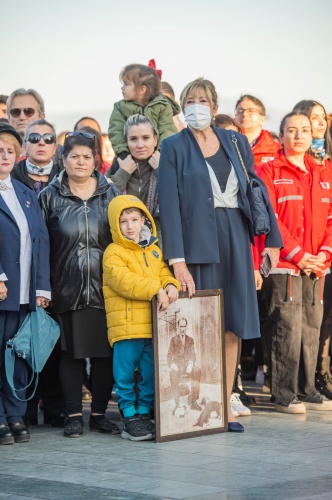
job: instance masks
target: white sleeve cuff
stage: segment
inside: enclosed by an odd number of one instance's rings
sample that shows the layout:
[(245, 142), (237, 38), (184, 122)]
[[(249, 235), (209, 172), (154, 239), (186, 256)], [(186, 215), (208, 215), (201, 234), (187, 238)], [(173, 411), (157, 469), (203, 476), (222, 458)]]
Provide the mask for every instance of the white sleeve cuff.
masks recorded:
[(46, 299), (51, 300), (51, 292), (42, 290), (36, 290), (36, 296), (39, 297), (44, 297)]
[(169, 264), (170, 266), (174, 264), (175, 263), (185, 262), (185, 259), (183, 258), (172, 258), (174, 259), (169, 259)]
[(3, 274), (0, 274), (0, 281), (8, 281), (8, 279), (5, 273), (1, 273)]

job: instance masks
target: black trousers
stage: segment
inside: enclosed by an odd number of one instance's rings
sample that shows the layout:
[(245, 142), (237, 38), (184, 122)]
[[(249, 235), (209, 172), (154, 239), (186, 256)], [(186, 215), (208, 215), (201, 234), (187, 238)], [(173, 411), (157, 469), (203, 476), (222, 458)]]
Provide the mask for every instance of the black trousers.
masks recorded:
[(319, 342), (320, 329), (323, 315), (322, 298), (323, 294), (324, 278), (317, 279), (313, 273), (311, 276), (271, 275), (264, 280), (262, 292), (269, 307), (267, 315), (261, 325), (270, 356), (272, 383), (271, 389), (277, 403), (290, 402), (295, 397), (307, 396), (315, 392), (315, 373)]
[[(62, 351), (60, 363), (60, 378), (65, 401), (66, 408), (68, 415), (82, 413), (83, 406), (82, 403), (82, 392), (83, 376), (85, 363), (85, 359), (77, 359), (73, 358), (72, 353), (67, 351)], [(113, 375), (112, 357), (106, 357), (104, 358), (90, 358), (91, 366), (91, 391), (92, 395), (91, 410), (92, 413), (105, 414), (107, 407), (112, 392), (114, 380)]]
[(172, 392), (172, 396), (174, 399), (177, 406), (179, 403), (180, 390), (179, 385), (181, 382), (181, 376), (187, 376), (191, 381), (191, 399), (192, 403), (196, 402), (199, 398), (200, 389), (200, 385), (201, 371), (199, 367), (193, 366), (191, 373), (187, 374), (185, 370), (179, 370), (177, 371), (173, 369), (170, 370), (170, 383)]
[[(27, 409), (25, 415), (26, 418), (32, 418), (37, 416), (39, 399), (42, 399), (44, 407), (44, 415), (48, 414), (51, 417), (55, 417), (58, 415), (65, 413), (65, 404), (60, 380), (59, 371), (61, 351), (60, 346), (60, 339), (56, 344), (52, 352), (39, 376), (39, 383), (34, 397), (29, 402), (28, 400)], [(31, 393), (28, 388), (27, 395), (32, 394)]]

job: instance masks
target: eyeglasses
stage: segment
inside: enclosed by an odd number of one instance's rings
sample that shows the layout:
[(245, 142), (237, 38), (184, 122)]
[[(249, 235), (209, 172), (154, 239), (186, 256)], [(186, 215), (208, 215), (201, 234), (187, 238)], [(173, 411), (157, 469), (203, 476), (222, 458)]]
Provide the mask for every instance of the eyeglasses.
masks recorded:
[(55, 142), (55, 137), (54, 135), (50, 133), (46, 133), (42, 135), (38, 133), (31, 133), (28, 137), (27, 141), (33, 144), (38, 144), (42, 138), (46, 144), (54, 144)]
[(27, 117), (32, 117), (35, 113), (36, 111), (32, 108), (14, 108), (9, 111), (10, 115), (14, 118), (18, 118), (23, 110), (24, 115)]
[(81, 135), (85, 137), (94, 141), (95, 141), (95, 135), (87, 132), (75, 131), (74, 132), (70, 132), (66, 133), (65, 138), (66, 139), (69, 137), (76, 137), (80, 135)]
[(239, 108), (235, 110), (235, 116), (244, 115), (245, 112), (247, 112), (250, 116), (256, 114), (262, 114), (260, 110), (256, 108), (250, 108), (242, 109), (244, 108)]

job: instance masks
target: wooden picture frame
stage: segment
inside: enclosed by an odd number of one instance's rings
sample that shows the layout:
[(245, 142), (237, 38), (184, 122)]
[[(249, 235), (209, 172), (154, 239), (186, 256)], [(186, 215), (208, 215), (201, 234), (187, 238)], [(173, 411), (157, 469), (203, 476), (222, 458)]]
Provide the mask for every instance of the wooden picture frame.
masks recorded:
[(226, 392), (223, 292), (220, 288), (215, 290), (196, 291), (195, 297), (189, 299), (187, 293), (180, 293), (177, 301), (170, 305), (167, 311), (158, 312), (156, 298), (152, 303), (154, 360), (156, 442), (163, 442), (228, 431)]

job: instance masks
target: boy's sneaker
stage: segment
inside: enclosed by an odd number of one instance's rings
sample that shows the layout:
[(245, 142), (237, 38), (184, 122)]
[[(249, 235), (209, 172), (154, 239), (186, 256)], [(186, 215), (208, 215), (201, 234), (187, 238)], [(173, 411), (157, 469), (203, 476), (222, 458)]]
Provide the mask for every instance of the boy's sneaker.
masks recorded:
[(230, 399), (231, 411), (234, 417), (235, 416), (250, 416), (251, 414), (251, 410), (242, 404), (239, 394), (235, 393), (233, 393)]
[(133, 417), (123, 418), (124, 427), (121, 433), (121, 437), (133, 441), (139, 441), (150, 440), (154, 437), (152, 433), (146, 427), (140, 415), (135, 414)]
[(140, 417), (145, 427), (153, 436), (153, 439), (155, 436), (155, 425), (153, 421), (151, 420), (150, 415), (151, 414), (141, 414)]
[(287, 402), (275, 403), (275, 410), (279, 412), (290, 414), (302, 414), (306, 413), (306, 408), (304, 404), (296, 397), (295, 396), (291, 402)]

